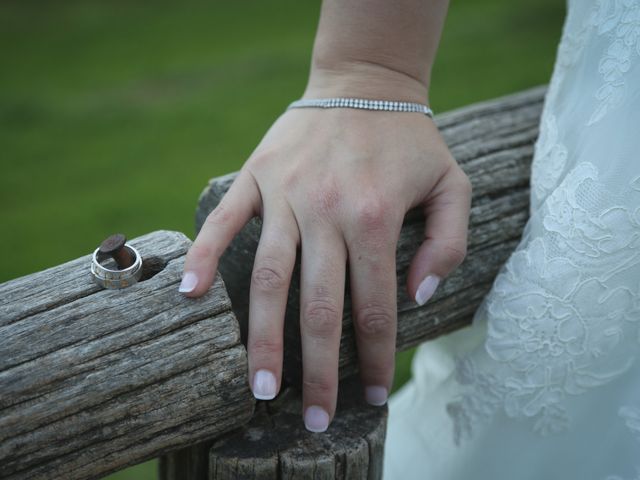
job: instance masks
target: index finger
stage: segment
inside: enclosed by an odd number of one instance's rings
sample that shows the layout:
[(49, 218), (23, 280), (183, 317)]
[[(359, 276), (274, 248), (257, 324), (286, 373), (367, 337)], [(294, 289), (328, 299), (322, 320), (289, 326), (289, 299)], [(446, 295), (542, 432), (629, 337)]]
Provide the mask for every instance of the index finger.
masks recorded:
[(212, 284), (217, 268), (220, 257), (229, 244), (249, 220), (258, 214), (261, 202), (261, 197), (259, 189), (252, 175), (246, 169), (242, 169), (228, 190), (214, 210), (208, 215), (200, 231), (193, 244), (187, 253), (184, 266), (183, 275), (179, 291), (190, 297), (198, 297), (204, 294)]

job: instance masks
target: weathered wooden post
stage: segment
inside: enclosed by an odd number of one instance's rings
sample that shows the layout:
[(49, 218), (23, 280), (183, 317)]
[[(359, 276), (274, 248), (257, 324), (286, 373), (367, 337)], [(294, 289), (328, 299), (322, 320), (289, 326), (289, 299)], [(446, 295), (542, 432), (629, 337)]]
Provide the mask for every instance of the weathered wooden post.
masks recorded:
[(307, 431), (301, 424), (302, 403), (299, 393), (291, 387), (284, 391), (279, 401), (260, 403), (252, 421), (233, 433), (226, 435), (212, 444), (209, 452), (210, 478), (291, 479), (380, 479), (382, 474), (384, 442), (386, 429), (387, 409), (368, 405), (364, 400), (358, 379), (352, 376), (340, 383), (340, 393), (337, 408), (339, 412), (326, 433), (318, 435)]
[(276, 399), (270, 402), (258, 402), (255, 414), (249, 423), (226, 435), (161, 457), (160, 476), (163, 480), (200, 479), (242, 479), (246, 480), (297, 479), (370, 479), (381, 479), (384, 442), (386, 429), (387, 408), (370, 406), (364, 402), (359, 381), (354, 375), (341, 382), (336, 416), (327, 432), (321, 434), (308, 432), (301, 421), (302, 405), (299, 391), (292, 387), (285, 388)]

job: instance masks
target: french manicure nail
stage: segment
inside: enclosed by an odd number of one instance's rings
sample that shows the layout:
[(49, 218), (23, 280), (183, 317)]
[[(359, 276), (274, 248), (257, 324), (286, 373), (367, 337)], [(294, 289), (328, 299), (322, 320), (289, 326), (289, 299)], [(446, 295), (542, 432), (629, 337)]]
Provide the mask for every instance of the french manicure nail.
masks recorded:
[(432, 296), (437, 288), (441, 278), (436, 275), (429, 275), (421, 282), (418, 288), (416, 293), (415, 300), (421, 306), (425, 304)]
[(270, 400), (276, 397), (277, 382), (275, 375), (269, 371), (264, 369), (260, 369), (254, 374), (253, 389), (254, 398), (261, 400)]
[(311, 406), (306, 409), (304, 418), (305, 426), (309, 431), (317, 433), (323, 432), (327, 430), (329, 422), (329, 416), (327, 412), (321, 407), (317, 406)]
[(387, 389), (382, 386), (369, 386), (365, 388), (365, 398), (368, 403), (375, 406), (381, 406), (385, 404), (387, 400), (388, 394)]
[(192, 292), (195, 288), (198, 282), (198, 278), (194, 272), (189, 271), (184, 273), (181, 283), (179, 287), (179, 292), (183, 293), (187, 293)]

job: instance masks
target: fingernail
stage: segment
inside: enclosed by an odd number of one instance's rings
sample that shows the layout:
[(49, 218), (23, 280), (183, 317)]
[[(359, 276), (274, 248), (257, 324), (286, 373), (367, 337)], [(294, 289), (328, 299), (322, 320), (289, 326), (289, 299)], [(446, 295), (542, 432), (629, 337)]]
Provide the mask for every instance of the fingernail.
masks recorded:
[(422, 281), (418, 288), (416, 293), (415, 300), (419, 305), (424, 305), (432, 296), (437, 288), (440, 281), (440, 277), (433, 275), (429, 275)]
[(253, 387), (253, 393), (255, 398), (261, 400), (270, 400), (276, 397), (277, 382), (275, 375), (269, 371), (264, 369), (261, 369), (256, 372), (254, 376)]
[(198, 278), (194, 272), (189, 271), (184, 273), (181, 283), (179, 287), (179, 292), (183, 293), (187, 293), (192, 292), (195, 288), (198, 282)]
[(327, 412), (322, 408), (318, 406), (311, 406), (306, 409), (304, 420), (305, 426), (309, 431), (317, 433), (326, 431), (328, 427), (329, 421), (329, 416)]
[(387, 400), (388, 394), (387, 389), (382, 386), (369, 386), (365, 388), (365, 398), (368, 403), (375, 406), (381, 406), (385, 404)]

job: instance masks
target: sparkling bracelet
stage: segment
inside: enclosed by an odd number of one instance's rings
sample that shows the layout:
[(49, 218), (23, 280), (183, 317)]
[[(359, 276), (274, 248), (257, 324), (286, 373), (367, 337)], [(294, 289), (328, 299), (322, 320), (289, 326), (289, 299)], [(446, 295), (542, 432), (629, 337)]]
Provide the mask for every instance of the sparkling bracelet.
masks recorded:
[(433, 118), (433, 111), (427, 106), (422, 104), (409, 102), (395, 101), (374, 100), (355, 98), (324, 98), (322, 99), (303, 99), (292, 102), (287, 109), (296, 108), (348, 108), (403, 112), (415, 112), (422, 113)]

